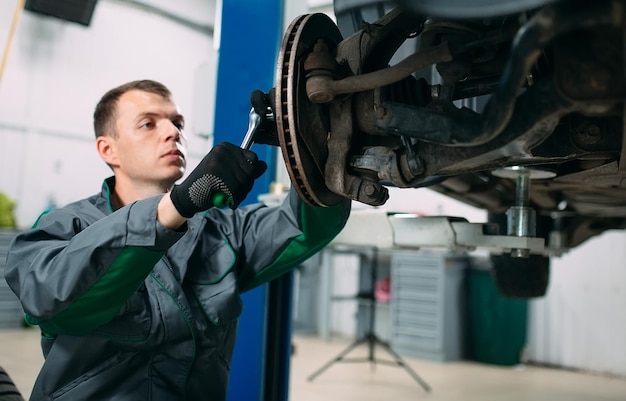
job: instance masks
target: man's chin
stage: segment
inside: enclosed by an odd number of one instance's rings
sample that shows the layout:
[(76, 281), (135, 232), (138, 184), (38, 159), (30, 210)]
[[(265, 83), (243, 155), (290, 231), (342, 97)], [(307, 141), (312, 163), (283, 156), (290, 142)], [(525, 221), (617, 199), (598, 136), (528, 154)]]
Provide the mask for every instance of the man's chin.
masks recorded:
[(184, 169), (181, 169), (181, 170), (177, 172), (172, 174), (171, 179), (173, 183), (175, 183), (182, 179), (184, 176)]
[(171, 172), (170, 174), (163, 176), (161, 181), (163, 185), (171, 189), (177, 182), (183, 178), (184, 174), (183, 172)]

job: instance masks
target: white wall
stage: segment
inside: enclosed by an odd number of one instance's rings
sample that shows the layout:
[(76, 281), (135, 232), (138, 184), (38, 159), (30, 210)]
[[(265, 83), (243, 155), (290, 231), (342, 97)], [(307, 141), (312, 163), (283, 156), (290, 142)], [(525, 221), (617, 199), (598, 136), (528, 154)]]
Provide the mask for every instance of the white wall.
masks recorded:
[[(158, 80), (169, 87), (187, 120), (189, 144), (189, 164), (192, 168), (209, 148), (210, 141), (196, 133), (206, 135), (213, 123), (204, 114), (195, 118), (194, 114), (212, 113), (216, 53), (211, 36), (153, 13), (149, 13), (120, 1), (101, 0), (97, 4), (90, 27), (22, 11), (10, 49), (5, 70), (0, 83), (0, 136), (3, 140), (0, 150), (0, 190), (17, 202), (16, 217), (20, 227), (30, 226), (51, 200), (61, 204), (99, 192), (102, 180), (111, 173), (95, 152), (92, 125), (93, 108), (105, 91), (126, 81), (145, 78)], [(198, 23), (213, 24), (215, 1), (182, 0), (176, 2), (176, 10), (185, 18), (193, 16)], [(4, 49), (8, 43), (8, 35), (17, 0), (3, 0), (0, 4), (0, 45)]]
[(551, 277), (547, 297), (530, 303), (528, 350), (527, 356), (530, 360), (553, 365), (604, 373), (626, 376), (626, 281), (626, 234), (621, 231), (611, 231), (591, 239), (579, 248), (573, 250), (559, 258), (552, 258)]

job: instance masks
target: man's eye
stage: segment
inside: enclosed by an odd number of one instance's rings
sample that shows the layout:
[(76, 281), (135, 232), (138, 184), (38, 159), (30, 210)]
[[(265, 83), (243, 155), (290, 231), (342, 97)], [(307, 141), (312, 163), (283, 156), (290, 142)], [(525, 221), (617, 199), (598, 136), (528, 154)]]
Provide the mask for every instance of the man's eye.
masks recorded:
[(182, 121), (172, 121), (172, 122), (178, 129), (182, 131), (184, 128), (184, 122)]
[(146, 121), (141, 124), (142, 129), (143, 128), (152, 128), (154, 127), (154, 123), (151, 121)]

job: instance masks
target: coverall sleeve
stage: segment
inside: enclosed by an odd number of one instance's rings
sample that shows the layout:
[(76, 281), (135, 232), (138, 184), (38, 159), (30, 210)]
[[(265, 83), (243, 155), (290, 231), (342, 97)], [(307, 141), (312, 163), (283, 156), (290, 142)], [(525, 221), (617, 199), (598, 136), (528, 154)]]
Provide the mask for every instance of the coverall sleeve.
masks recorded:
[(351, 208), (351, 200), (345, 199), (331, 207), (314, 207), (303, 202), (292, 188), (281, 206), (273, 207), (258, 207), (252, 211), (244, 210), (237, 217), (243, 220), (243, 224), (235, 224), (236, 228), (232, 236), (238, 261), (240, 292), (246, 291), (273, 279), (296, 267), (331, 242), (346, 224)]
[(81, 334), (89, 332), (111, 320), (130, 296), (135, 292), (167, 249), (184, 234), (169, 230), (156, 222), (156, 210), (160, 195), (130, 204), (107, 216), (85, 201), (66, 208), (54, 210), (40, 217), (34, 228), (18, 235), (13, 241), (9, 250), (5, 275), (7, 283), (19, 298), (29, 323), (39, 325), (44, 332), (50, 334)]

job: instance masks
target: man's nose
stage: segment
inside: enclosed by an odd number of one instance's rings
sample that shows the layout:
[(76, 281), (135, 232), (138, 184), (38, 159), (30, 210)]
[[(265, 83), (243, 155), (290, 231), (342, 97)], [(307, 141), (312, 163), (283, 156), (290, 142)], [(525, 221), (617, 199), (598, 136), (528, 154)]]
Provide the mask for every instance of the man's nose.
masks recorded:
[(166, 138), (164, 138), (168, 141), (171, 140), (180, 141), (181, 139), (182, 134), (180, 128), (175, 125), (172, 121), (168, 120), (164, 123), (166, 124), (165, 131)]

